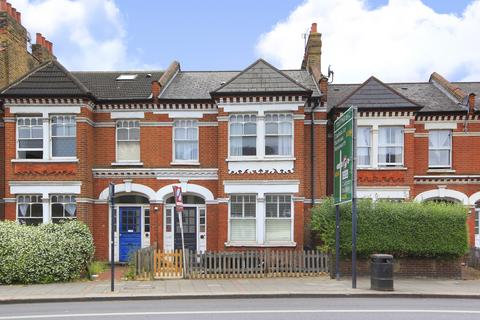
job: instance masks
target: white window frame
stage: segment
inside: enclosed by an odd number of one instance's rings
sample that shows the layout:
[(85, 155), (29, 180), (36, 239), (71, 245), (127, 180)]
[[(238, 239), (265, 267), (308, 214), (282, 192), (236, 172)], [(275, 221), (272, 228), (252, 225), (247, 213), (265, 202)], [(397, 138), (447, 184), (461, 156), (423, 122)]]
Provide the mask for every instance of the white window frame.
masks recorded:
[[(115, 142), (116, 158), (116, 162), (119, 163), (140, 163), (141, 161), (141, 131), (140, 122), (139, 120), (125, 119), (120, 119), (115, 122)], [(119, 142), (123, 142), (125, 141), (131, 142), (133, 141), (138, 142), (139, 146), (139, 150), (138, 159), (132, 160), (123, 160), (119, 159), (119, 154), (118, 150), (119, 150), (118, 144)], [(138, 140), (123, 140), (119, 141), (118, 138), (118, 129), (119, 129), (118, 125), (120, 122), (137, 123), (138, 123), (139, 136)], [(130, 136), (130, 132), (131, 128), (138, 128), (136, 127), (129, 127), (131, 126), (127, 127), (128, 132), (128, 136)]]
[[(228, 242), (235, 243), (240, 243), (257, 244), (258, 240), (258, 234), (257, 230), (258, 230), (257, 226), (258, 222), (258, 199), (256, 194), (248, 194), (243, 193), (239, 194), (230, 194), (228, 202)], [(247, 241), (241, 240), (232, 240), (231, 232), (232, 226), (232, 220), (255, 220), (255, 239)], [(240, 197), (250, 196), (254, 197), (255, 201), (255, 218), (249, 217), (245, 218), (245, 203), (246, 202), (242, 201), (242, 217), (236, 217), (232, 218), (231, 211), (232, 213), (232, 204), (231, 197), (234, 196), (242, 196)]]
[[(45, 215), (49, 213), (45, 213), (45, 207), (43, 204), (42, 194), (19, 194), (17, 195), (16, 196), (16, 219), (17, 223), (20, 223), (19, 216), (20, 218), (19, 211), (20, 211), (19, 206), (21, 204), (27, 204), (31, 207), (31, 205), (35, 203), (35, 204), (39, 204), (42, 208), (42, 220), (41, 224), (45, 223)], [(22, 198), (22, 197), (34, 197), (38, 200), (33, 202), (32, 203), (31, 198), (29, 202), (20, 202), (20, 198)], [(34, 218), (37, 219), (41, 219), (38, 217)], [(30, 219), (28, 218), (22, 218), (25, 219)]]
[[(49, 204), (50, 216), (50, 222), (55, 223), (53, 220), (56, 219), (68, 221), (73, 220), (77, 220), (78, 212), (78, 205), (76, 199), (76, 195), (68, 194), (51, 194), (49, 198), (50, 200)], [(61, 217), (53, 217), (53, 205), (56, 204), (61, 204), (63, 207), (63, 216)], [(69, 204), (75, 204), (75, 216), (70, 216), (66, 210), (65, 206)], [(53, 201), (54, 197), (58, 197), (56, 201)], [(61, 196), (63, 201), (59, 201), (59, 196), (60, 198)]]
[[(265, 195), (265, 203), (264, 218), (265, 222), (264, 227), (264, 240), (266, 244), (270, 243), (283, 242), (294, 242), (294, 208), (293, 195), (289, 194), (285, 194), (281, 193), (281, 194), (270, 193)], [(290, 220), (290, 240), (267, 240), (267, 220)], [(267, 217), (267, 204), (268, 202), (266, 198), (270, 196), (285, 196), (290, 197), (290, 217), (279, 217), (280, 207), (280, 201), (277, 202), (277, 217)], [(281, 202), (284, 203), (286, 202)]]
[[(45, 127), (43, 124), (44, 118), (40, 115), (23, 115), (16, 118), (16, 158), (24, 160), (39, 160), (45, 158), (45, 132), (44, 134)], [(20, 128), (19, 121), (21, 120), (25, 121), (25, 119), (36, 119), (37, 122), (36, 127), (40, 126), (42, 129), (42, 148), (20, 148), (20, 140), (39, 140), (41, 139), (24, 138), (20, 138), (19, 131), (20, 133), (19, 126)], [(30, 158), (21, 158), (19, 153), (23, 151), (42, 151), (42, 157), (38, 159)], [(30, 127), (30, 132), (33, 126), (31, 124), (27, 126)], [(22, 126), (26, 126), (24, 123)]]
[[(234, 113), (228, 115), (228, 157), (235, 159), (255, 159), (259, 157), (259, 115), (255, 113)], [(232, 125), (231, 118), (235, 116), (235, 117), (240, 116), (255, 116), (255, 121), (256, 131), (255, 135), (249, 134), (236, 135), (233, 137), (251, 137), (255, 136), (255, 145), (256, 155), (231, 155), (231, 140), (232, 136), (231, 129), (231, 123)], [(249, 122), (242, 121), (241, 123), (244, 125)]]
[[(430, 129), (428, 133), (428, 152), (429, 156), (428, 157), (428, 167), (431, 168), (452, 168), (452, 159), (453, 141), (452, 136), (453, 138), (453, 134), (452, 130), (448, 129)], [(443, 147), (431, 148), (430, 145), (430, 134), (433, 132), (439, 132), (442, 131), (448, 131), (449, 135), (449, 142), (450, 144), (448, 148), (447, 147)], [(432, 165), (430, 162), (430, 150), (449, 150), (449, 164), (447, 165)]]
[[(265, 155), (265, 158), (273, 158), (288, 157), (292, 157), (294, 153), (294, 114), (286, 112), (269, 112), (265, 114), (264, 125), (265, 127), (263, 139), (264, 139), (264, 145), (263, 143), (264, 150), (263, 154)], [(290, 154), (286, 154), (266, 155), (266, 141), (268, 136), (275, 137), (290, 136), (291, 150)], [(291, 134), (279, 134), (281, 133), (273, 134), (268, 134), (266, 130), (267, 122), (276, 123), (280, 128), (280, 124), (288, 122), (291, 124)], [(290, 116), (291, 119), (288, 121), (279, 121), (281, 115)], [(273, 116), (277, 114), (277, 121), (267, 121), (267, 116)]]
[[(77, 132), (76, 119), (76, 115), (68, 114), (54, 114), (49, 116), (49, 134), (50, 158), (52, 159), (76, 159), (77, 157)], [(58, 136), (59, 138), (66, 137), (70, 138), (74, 137), (75, 139), (75, 154), (71, 156), (67, 156), (63, 157), (59, 156), (54, 156), (53, 153), (53, 141), (56, 136), (54, 138), (53, 133), (53, 118), (59, 118), (57, 117), (69, 118), (73, 118), (73, 121), (75, 125), (75, 135), (71, 136)]]
[(358, 126), (358, 128), (365, 128), (369, 130), (369, 132), (370, 140), (369, 138), (370, 144), (367, 146), (359, 146), (358, 143), (358, 138), (357, 141), (357, 156), (358, 154), (358, 149), (360, 148), (364, 148), (364, 149), (368, 148), (369, 152), (369, 163), (367, 164), (360, 164), (358, 160), (357, 163), (357, 167), (362, 168), (367, 168), (372, 167), (373, 151), (373, 128), (370, 126)]
[[(200, 151), (199, 146), (199, 137), (200, 139), (198, 120), (192, 119), (179, 119), (174, 121), (173, 125), (172, 142), (172, 152), (173, 164), (199, 164), (199, 155)], [(185, 128), (187, 130), (191, 128), (196, 129), (196, 140), (184, 139), (178, 141), (188, 141), (192, 142), (195, 141), (197, 150), (196, 159), (192, 159), (186, 160), (176, 158), (176, 142), (177, 140), (175, 132), (176, 124), (187, 123), (190, 122), (196, 125), (192, 127), (185, 127), (181, 126), (181, 128)]]
[[(405, 143), (405, 128), (402, 126), (379, 126), (379, 131), (378, 136), (379, 134), (378, 143), (377, 150), (378, 150), (377, 154), (378, 160), (378, 167), (386, 168), (399, 167), (403, 167), (404, 165), (405, 149), (404, 147)], [(401, 145), (397, 144), (380, 145), (380, 130), (383, 128), (398, 128), (401, 130), (402, 134), (402, 141)], [(388, 147), (397, 148), (401, 147), (402, 151), (401, 162), (391, 163), (384, 163), (380, 162), (380, 148), (390, 148)]]

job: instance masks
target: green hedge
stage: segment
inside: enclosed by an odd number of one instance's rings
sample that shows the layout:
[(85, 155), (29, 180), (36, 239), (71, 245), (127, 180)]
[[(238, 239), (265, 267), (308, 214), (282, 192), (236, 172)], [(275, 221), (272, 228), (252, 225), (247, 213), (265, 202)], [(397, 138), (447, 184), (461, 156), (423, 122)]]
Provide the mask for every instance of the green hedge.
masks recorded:
[[(468, 248), (468, 235), (466, 222), (467, 214), (467, 209), (460, 205), (429, 202), (390, 202), (384, 201), (374, 202), (364, 199), (358, 201), (357, 248), (358, 255), (365, 257), (373, 253), (385, 253), (392, 254), (396, 257), (440, 257), (447, 258), (459, 257), (465, 254)], [(332, 198), (328, 198), (320, 205), (314, 207), (312, 214), (312, 229), (317, 232), (322, 244), (320, 248), (325, 251), (335, 252), (335, 209)], [(341, 208), (340, 232), (341, 232), (340, 248), (342, 256), (351, 254), (351, 204), (343, 204)]]
[(26, 226), (10, 221), (0, 222), (0, 283), (8, 284), (15, 283), (44, 283), (64, 281), (68, 281), (79, 277), (93, 257), (94, 251), (93, 239), (88, 227), (84, 223), (73, 221), (60, 224), (48, 224), (37, 226)]

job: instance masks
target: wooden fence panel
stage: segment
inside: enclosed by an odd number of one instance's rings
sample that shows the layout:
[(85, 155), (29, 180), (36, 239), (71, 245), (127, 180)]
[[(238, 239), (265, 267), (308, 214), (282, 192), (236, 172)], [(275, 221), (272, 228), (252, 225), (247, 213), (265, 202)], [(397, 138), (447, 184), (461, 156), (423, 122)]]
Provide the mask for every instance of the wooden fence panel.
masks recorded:
[(133, 257), (137, 279), (159, 279), (180, 278), (184, 277), (192, 279), (244, 278), (279, 277), (291, 277), (312, 276), (327, 273), (329, 264), (327, 255), (318, 251), (279, 250), (269, 249), (262, 251), (226, 252), (207, 252), (201, 253), (193, 251), (185, 251), (185, 258), (186, 266), (183, 265), (183, 254), (181, 250), (166, 252), (152, 248), (144, 248), (137, 251)]

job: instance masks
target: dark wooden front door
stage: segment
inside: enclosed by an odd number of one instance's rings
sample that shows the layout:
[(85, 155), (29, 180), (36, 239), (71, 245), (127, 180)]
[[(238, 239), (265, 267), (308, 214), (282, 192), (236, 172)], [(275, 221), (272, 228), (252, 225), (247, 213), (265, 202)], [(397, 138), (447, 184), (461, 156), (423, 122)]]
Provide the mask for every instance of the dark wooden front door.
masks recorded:
[[(185, 207), (182, 213), (182, 217), (184, 234), (185, 248), (190, 250), (197, 251), (197, 229), (196, 208)], [(179, 221), (179, 216), (177, 212), (174, 213), (175, 218), (175, 222), (174, 247), (175, 250), (181, 250), (182, 246), (181, 233)]]

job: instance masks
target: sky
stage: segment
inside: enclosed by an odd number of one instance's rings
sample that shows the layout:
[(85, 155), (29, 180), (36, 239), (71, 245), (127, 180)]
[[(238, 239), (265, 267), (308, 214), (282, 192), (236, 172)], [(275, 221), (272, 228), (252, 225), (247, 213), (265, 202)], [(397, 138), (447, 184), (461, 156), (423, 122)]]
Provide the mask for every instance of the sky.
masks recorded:
[(335, 83), (364, 82), (371, 74), (387, 82), (427, 81), (432, 71), (437, 71), (451, 81), (480, 81), (480, 0), (240, 0), (174, 0), (9, 0), (22, 14), (22, 21), (35, 40), (35, 32), (40, 32), (54, 44), (54, 53), (69, 70), (125, 70), (164, 69), (174, 60), (180, 61), (182, 70), (242, 70), (260, 57), (283, 69), (296, 69), (300, 66), (304, 51), (305, 40), (303, 36), (309, 29), (312, 22), (318, 22), (318, 31), (322, 33), (322, 70), (325, 74), (329, 64), (335, 72)]

